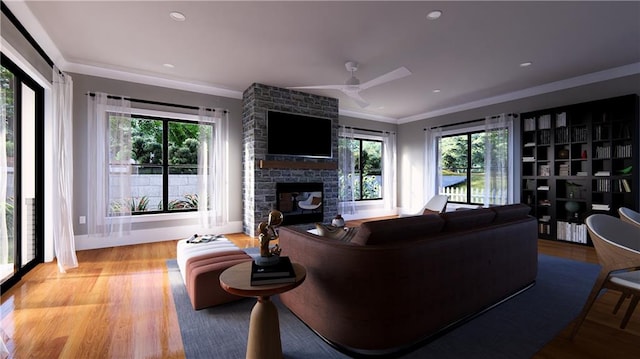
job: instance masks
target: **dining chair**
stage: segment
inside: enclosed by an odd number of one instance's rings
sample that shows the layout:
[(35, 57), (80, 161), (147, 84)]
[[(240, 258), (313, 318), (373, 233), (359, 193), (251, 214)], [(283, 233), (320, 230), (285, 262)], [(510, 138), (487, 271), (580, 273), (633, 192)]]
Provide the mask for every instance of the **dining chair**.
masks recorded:
[[(621, 207), (618, 209), (618, 213), (621, 220), (634, 224), (640, 228), (640, 213), (631, 209), (627, 207)], [(618, 310), (626, 298), (630, 297), (628, 294), (622, 293), (614, 309), (614, 314), (616, 314)], [(640, 299), (640, 296), (631, 296), (631, 303), (629, 304), (635, 307)], [(629, 320), (625, 317), (626, 320), (623, 321), (623, 328)], [(636, 282), (640, 282), (640, 280), (636, 277), (632, 277)], [(636, 271), (638, 272), (633, 272), (638, 276), (640, 276), (640, 271)]]
[(640, 298), (640, 229), (634, 225), (613, 216), (602, 214), (593, 214), (586, 218), (585, 223), (596, 252), (601, 269), (581, 312), (575, 321), (570, 337), (573, 338), (576, 334), (602, 289), (608, 289), (622, 292), (622, 296), (614, 309), (614, 315), (626, 297), (631, 296), (631, 301), (621, 323), (620, 328), (625, 328)]
[(633, 224), (639, 227), (640, 227), (640, 213), (629, 208), (625, 207), (620, 207), (618, 210), (619, 216), (622, 220)]
[(448, 201), (448, 195), (436, 195), (429, 200), (418, 214), (432, 213), (436, 213), (436, 214), (445, 212)]
[(298, 202), (298, 206), (302, 211), (306, 210), (310, 210), (313, 211), (320, 207), (322, 204), (322, 193), (320, 192), (310, 192), (307, 199)]

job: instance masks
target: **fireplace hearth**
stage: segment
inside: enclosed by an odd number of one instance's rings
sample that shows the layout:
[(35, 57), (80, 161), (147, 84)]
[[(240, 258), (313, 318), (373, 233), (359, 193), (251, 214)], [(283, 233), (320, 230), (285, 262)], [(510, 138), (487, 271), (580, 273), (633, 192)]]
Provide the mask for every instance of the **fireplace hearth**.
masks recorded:
[(323, 183), (311, 182), (313, 183), (276, 183), (276, 208), (284, 214), (284, 220), (283, 225), (289, 225), (307, 223), (322, 222), (324, 214), (324, 196)]

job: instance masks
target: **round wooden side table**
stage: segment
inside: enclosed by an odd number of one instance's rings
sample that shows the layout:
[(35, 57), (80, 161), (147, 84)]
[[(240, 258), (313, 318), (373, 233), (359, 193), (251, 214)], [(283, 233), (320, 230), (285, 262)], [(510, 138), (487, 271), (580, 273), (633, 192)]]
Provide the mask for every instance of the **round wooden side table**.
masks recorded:
[(251, 313), (246, 355), (247, 359), (283, 359), (277, 308), (271, 300), (270, 296), (288, 291), (300, 285), (306, 277), (306, 269), (298, 263), (292, 263), (296, 276), (295, 282), (254, 286), (250, 285), (251, 267), (251, 261), (235, 265), (222, 272), (219, 278), (221, 287), (231, 294), (248, 297), (256, 297), (257, 301), (253, 308)]

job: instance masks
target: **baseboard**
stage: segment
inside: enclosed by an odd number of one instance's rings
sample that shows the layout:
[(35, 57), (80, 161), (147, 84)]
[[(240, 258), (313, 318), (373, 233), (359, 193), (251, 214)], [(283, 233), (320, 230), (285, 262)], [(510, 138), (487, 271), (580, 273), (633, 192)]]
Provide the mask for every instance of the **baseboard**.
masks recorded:
[(131, 230), (130, 233), (120, 237), (100, 237), (85, 235), (77, 235), (74, 237), (76, 250), (85, 250), (146, 243), (159, 242), (184, 238), (188, 238), (195, 233), (202, 234), (219, 234), (238, 233), (242, 232), (242, 221), (234, 221), (224, 226), (220, 226), (210, 229), (203, 229), (200, 225), (195, 225), (167, 227), (161, 227), (150, 229), (143, 229)]

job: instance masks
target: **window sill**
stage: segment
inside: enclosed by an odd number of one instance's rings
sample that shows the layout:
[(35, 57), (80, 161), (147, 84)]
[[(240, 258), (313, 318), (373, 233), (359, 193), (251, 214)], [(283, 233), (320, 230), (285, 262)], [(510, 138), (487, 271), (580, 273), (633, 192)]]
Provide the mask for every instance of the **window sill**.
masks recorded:
[(195, 219), (199, 218), (199, 211), (190, 211), (192, 212), (168, 213), (160, 213), (154, 214), (138, 215), (126, 217), (109, 217), (108, 220), (112, 220), (120, 218), (130, 218), (131, 223), (142, 223), (157, 222), (175, 220), (180, 220)]

